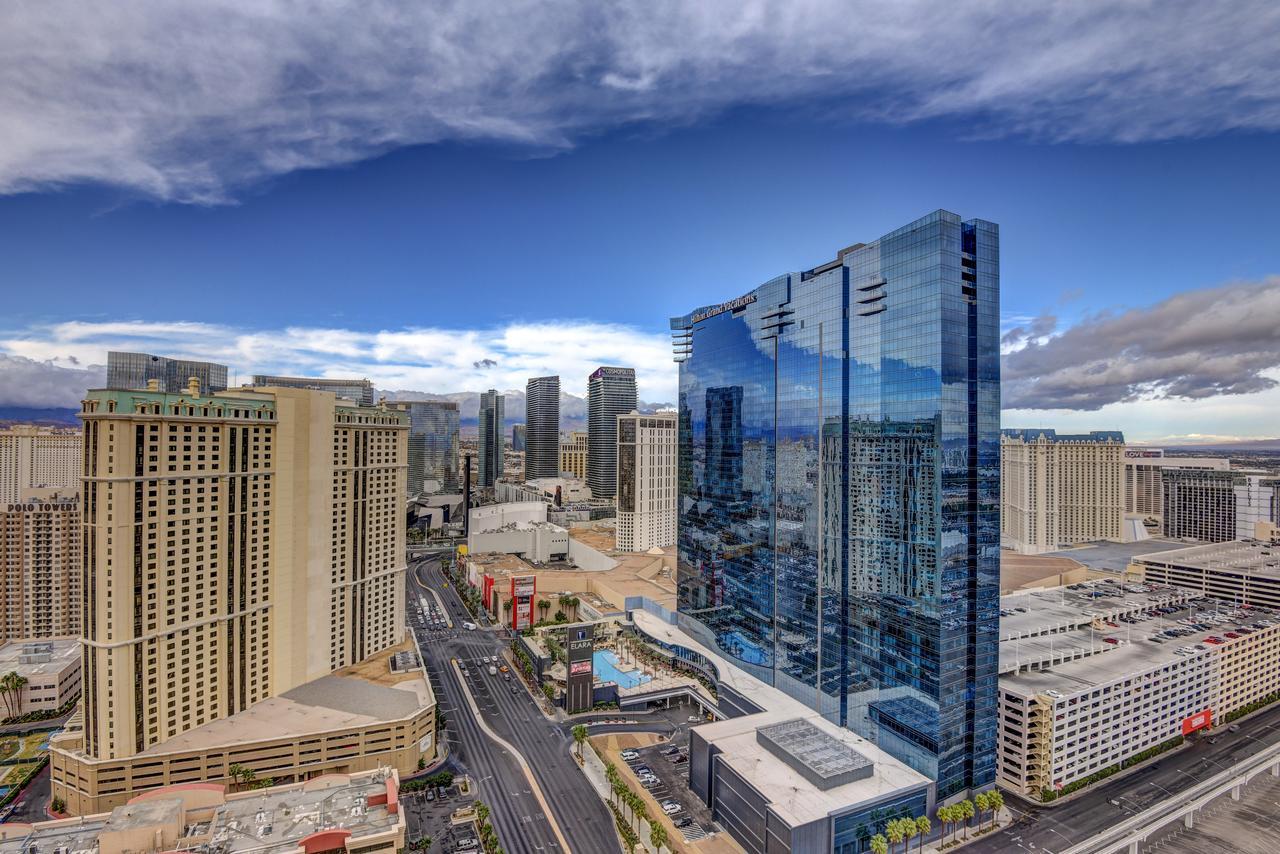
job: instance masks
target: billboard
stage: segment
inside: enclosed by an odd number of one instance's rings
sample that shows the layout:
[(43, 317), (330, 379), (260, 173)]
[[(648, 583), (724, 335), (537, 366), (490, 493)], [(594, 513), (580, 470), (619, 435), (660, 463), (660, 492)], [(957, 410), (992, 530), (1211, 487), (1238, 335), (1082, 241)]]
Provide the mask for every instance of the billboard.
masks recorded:
[(1164, 454), (1163, 450), (1159, 449), (1125, 449), (1124, 453), (1125, 459), (1146, 459), (1163, 458)]
[(1182, 721), (1181, 732), (1184, 737), (1196, 731), (1210, 727), (1212, 724), (1212, 709), (1207, 709), (1187, 717)]
[(512, 576), (511, 581), (510, 594), (513, 605), (511, 610), (512, 628), (516, 630), (520, 630), (532, 627), (534, 623), (533, 615), (536, 592), (536, 576)]
[(594, 625), (569, 627), (566, 631), (566, 647), (568, 666), (566, 701), (566, 710), (570, 713), (590, 710), (593, 705), (594, 676), (593, 671), (594, 636)]

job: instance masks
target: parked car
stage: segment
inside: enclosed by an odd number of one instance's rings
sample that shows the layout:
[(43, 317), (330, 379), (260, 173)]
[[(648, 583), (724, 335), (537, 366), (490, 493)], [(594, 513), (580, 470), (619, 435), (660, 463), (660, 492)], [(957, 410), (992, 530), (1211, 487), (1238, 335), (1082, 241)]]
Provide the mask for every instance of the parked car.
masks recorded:
[(683, 811), (683, 806), (677, 802), (673, 801), (666, 801), (661, 804), (664, 814), (671, 815)]
[(638, 758), (639, 756), (638, 751), (627, 749), (629, 750), (623, 750), (620, 755), (624, 761), (630, 761)]

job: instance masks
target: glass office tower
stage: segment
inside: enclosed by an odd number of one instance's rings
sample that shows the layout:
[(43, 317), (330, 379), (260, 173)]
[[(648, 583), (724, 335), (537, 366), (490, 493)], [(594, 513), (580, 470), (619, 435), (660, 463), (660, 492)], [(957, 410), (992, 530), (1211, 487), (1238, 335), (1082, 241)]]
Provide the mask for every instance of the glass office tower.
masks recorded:
[(479, 444), (479, 479), (477, 485), (481, 488), (492, 488), (498, 478), (503, 477), (505, 456), (504, 423), (504, 396), (493, 389), (481, 394), (478, 415), (479, 428), (478, 432)]
[(780, 276), (730, 302), (697, 310), (671, 322), (680, 376), (679, 610), (681, 626), (756, 674), (935, 779), (940, 800), (995, 781), (998, 634), (999, 460), (998, 226), (939, 211), (873, 241), (843, 249), (835, 260), (804, 272)]
[(121, 390), (146, 390), (148, 380), (156, 380), (161, 392), (178, 393), (185, 391), (189, 378), (194, 377), (199, 381), (199, 387), (202, 395), (227, 390), (227, 366), (216, 363), (178, 359), (142, 353), (110, 351), (108, 355), (107, 388)]
[(457, 403), (450, 401), (404, 401), (391, 404), (394, 408), (406, 411), (410, 418), (410, 430), (408, 438), (408, 464), (407, 491), (410, 496), (422, 493), (453, 493), (460, 489), (458, 472), (460, 429), (460, 417)]

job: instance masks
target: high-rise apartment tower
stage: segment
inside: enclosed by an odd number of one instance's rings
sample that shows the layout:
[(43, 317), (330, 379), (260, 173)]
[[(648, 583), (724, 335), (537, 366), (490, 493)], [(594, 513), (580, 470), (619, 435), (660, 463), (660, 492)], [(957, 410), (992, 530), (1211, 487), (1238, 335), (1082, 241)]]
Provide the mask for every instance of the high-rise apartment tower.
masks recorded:
[(599, 368), (590, 375), (588, 391), (588, 461), (587, 480), (594, 499), (613, 499), (616, 493), (617, 443), (617, 417), (636, 410), (638, 403), (634, 368), (606, 367)]
[(558, 477), (559, 471), (560, 378), (556, 376), (529, 378), (526, 389), (525, 457), (525, 479)]
[(84, 755), (97, 760), (128, 757), (368, 657), (402, 640), (405, 555), (404, 482), (408, 417), (401, 412), (336, 403), (333, 393), (281, 388), (203, 394), (194, 384), (185, 392), (90, 390), (82, 406), (86, 474), (82, 496), (83, 547)]
[(18, 425), (0, 430), (0, 504), (17, 503), (27, 489), (48, 487), (78, 492), (82, 475), (82, 438), (79, 430), (50, 428), (28, 425)]
[(995, 778), (999, 599), (999, 236), (996, 224), (938, 211), (808, 270), (777, 276), (742, 296), (671, 320), (679, 375), (678, 619), (681, 627), (742, 667), (933, 778), (940, 801), (992, 784)]
[(434, 492), (454, 493), (460, 489), (458, 472), (459, 464), (460, 418), (457, 402), (448, 401), (401, 401), (390, 405), (409, 414), (410, 427), (407, 446), (408, 464), (407, 493), (411, 495)]
[(502, 477), (504, 469), (505, 448), (504, 433), (504, 397), (493, 388), (480, 395), (478, 418), (479, 423), (478, 484), (481, 489), (492, 488), (498, 478)]
[(1023, 554), (1040, 554), (1078, 543), (1106, 540), (1121, 541), (1124, 512), (1124, 438), (1119, 431), (1096, 431), (1086, 434), (1059, 434), (1051, 429), (1003, 430), (1001, 438), (1001, 526), (1006, 545)]
[(640, 414), (633, 412), (618, 418), (618, 447), (616, 548), (625, 552), (640, 552), (674, 545), (676, 532), (677, 470), (677, 423), (675, 413)]

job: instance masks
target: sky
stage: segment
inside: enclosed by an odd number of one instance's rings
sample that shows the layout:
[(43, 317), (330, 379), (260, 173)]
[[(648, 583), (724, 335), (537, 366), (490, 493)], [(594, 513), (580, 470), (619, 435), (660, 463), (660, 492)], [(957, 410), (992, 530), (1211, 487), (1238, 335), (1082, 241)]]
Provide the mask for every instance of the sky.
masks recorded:
[(559, 373), (566, 392), (584, 394), (587, 374), (600, 363), (635, 366), (642, 400), (675, 401), (667, 318), (742, 294), (779, 273), (807, 269), (940, 207), (1000, 223), (1005, 425), (1124, 430), (1131, 439), (1167, 443), (1280, 436), (1280, 217), (1280, 6), (1252, 2), (892, 3), (765, 2), (452, 4), (197, 2), (178, 7), (139, 0), (110, 8), (58, 2), (7, 7), (0, 14), (0, 282), (0, 406), (74, 406), (112, 348), (222, 360), (242, 379), (255, 372), (369, 376), (383, 389), (442, 393), (523, 388), (526, 377)]

